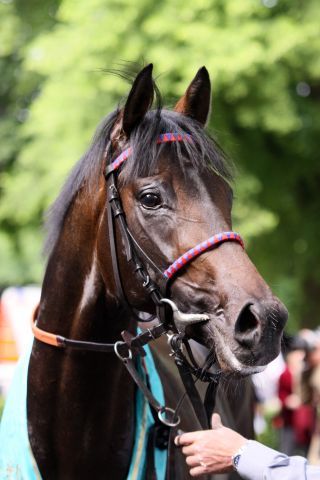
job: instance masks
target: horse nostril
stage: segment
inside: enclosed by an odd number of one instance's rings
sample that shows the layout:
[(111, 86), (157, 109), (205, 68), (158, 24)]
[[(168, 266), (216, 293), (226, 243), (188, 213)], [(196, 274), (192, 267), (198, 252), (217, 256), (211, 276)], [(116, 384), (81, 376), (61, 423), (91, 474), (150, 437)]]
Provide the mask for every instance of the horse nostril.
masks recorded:
[(235, 325), (235, 339), (243, 346), (247, 348), (252, 348), (257, 341), (259, 341), (260, 335), (260, 323), (256, 314), (254, 311), (252, 304), (247, 304), (242, 310), (239, 315)]

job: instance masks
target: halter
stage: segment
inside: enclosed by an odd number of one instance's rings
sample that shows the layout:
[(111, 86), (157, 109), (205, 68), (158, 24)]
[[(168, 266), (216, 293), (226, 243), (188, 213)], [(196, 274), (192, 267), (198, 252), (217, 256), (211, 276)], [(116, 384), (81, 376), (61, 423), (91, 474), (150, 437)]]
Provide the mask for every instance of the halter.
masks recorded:
[[(222, 232), (210, 237), (206, 240), (187, 251), (176, 260), (163, 272), (163, 276), (167, 279), (171, 279), (176, 273), (195, 258), (210, 249), (217, 246), (226, 241), (237, 241), (244, 249), (244, 241), (238, 233), (231, 231), (226, 232)], [(108, 166), (107, 165), (105, 174), (107, 179), (122, 166), (122, 165), (132, 154), (132, 148), (131, 146), (126, 149)], [(159, 135), (156, 143), (160, 144), (172, 142), (185, 142), (183, 141), (191, 142), (192, 138), (190, 134), (164, 133)], [(141, 252), (154, 267), (154, 264), (146, 255), (139, 245), (135, 242)]]
[[(219, 246), (224, 242), (233, 241), (237, 242), (244, 248), (243, 240), (238, 233), (231, 231), (216, 234), (187, 251), (171, 264), (162, 272), (143, 250), (133, 236), (127, 225), (119, 193), (117, 187), (117, 172), (123, 164), (132, 154), (132, 147), (128, 147), (106, 168), (105, 175), (107, 186), (108, 200), (107, 204), (109, 239), (115, 284), (121, 302), (138, 321), (147, 321), (135, 314), (129, 304), (122, 286), (117, 254), (114, 223), (117, 221), (124, 244), (127, 261), (131, 263), (138, 280), (155, 305), (156, 317), (160, 320), (159, 324), (135, 336), (126, 331), (122, 333), (123, 340), (112, 344), (72, 340), (43, 330), (36, 326), (36, 313), (32, 323), (32, 330), (35, 337), (40, 341), (56, 347), (64, 348), (68, 347), (81, 350), (104, 352), (114, 352), (125, 365), (131, 376), (143, 393), (161, 422), (169, 427), (177, 426), (178, 422), (176, 412), (168, 407), (159, 404), (139, 375), (137, 371), (132, 357), (138, 355), (145, 356), (143, 346), (167, 333), (175, 362), (196, 414), (203, 428), (207, 428), (207, 416), (198, 392), (195, 387), (192, 375), (204, 381), (210, 382), (206, 397), (212, 396), (217, 384), (217, 377), (199, 366), (194, 359), (191, 349), (184, 335), (184, 327), (188, 324), (206, 321), (210, 318), (203, 314), (182, 314), (173, 302), (166, 297), (169, 283), (177, 274), (184, 267), (201, 254)], [(192, 138), (190, 134), (164, 133), (157, 138), (157, 144), (176, 142), (191, 142)], [(161, 275), (158, 284), (152, 280), (146, 265), (151, 265), (155, 272)], [(183, 344), (187, 350), (190, 360), (188, 360), (182, 351)], [(212, 400), (208, 399), (208, 407), (212, 407)], [(172, 309), (168, 308), (168, 303)]]

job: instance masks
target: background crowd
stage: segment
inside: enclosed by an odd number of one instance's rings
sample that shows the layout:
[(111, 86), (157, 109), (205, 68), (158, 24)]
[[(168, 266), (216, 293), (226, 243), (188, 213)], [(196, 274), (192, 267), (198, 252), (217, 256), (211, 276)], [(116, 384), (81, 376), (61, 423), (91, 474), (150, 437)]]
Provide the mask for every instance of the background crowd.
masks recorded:
[[(285, 339), (281, 355), (268, 367), (266, 372), (253, 377), (257, 401), (256, 410), (256, 432), (259, 438), (267, 444), (290, 456), (295, 455), (301, 455), (308, 458), (309, 463), (320, 466), (320, 329), (313, 330), (303, 329), (296, 335)], [(268, 382), (267, 388), (263, 387), (264, 382)]]

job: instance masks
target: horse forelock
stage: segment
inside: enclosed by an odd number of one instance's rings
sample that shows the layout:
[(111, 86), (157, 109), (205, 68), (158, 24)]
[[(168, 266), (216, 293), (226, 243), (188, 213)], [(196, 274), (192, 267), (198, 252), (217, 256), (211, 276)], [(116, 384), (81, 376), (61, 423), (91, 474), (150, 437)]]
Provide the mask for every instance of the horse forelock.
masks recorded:
[[(136, 178), (150, 176), (156, 171), (159, 159), (164, 150), (170, 152), (170, 158), (179, 168), (184, 175), (187, 171), (187, 166), (192, 165), (196, 172), (209, 168), (229, 182), (233, 177), (231, 164), (227, 159), (225, 154), (216, 141), (204, 130), (202, 125), (189, 117), (173, 111), (162, 109), (160, 110), (152, 110), (148, 112), (143, 120), (132, 133), (130, 137), (130, 145), (132, 148), (132, 153), (124, 166), (122, 174), (122, 180), (126, 183)], [(182, 140), (168, 144), (158, 144), (157, 142), (159, 135), (164, 133), (175, 133), (181, 136)], [(186, 137), (186, 133), (191, 135), (191, 141)]]

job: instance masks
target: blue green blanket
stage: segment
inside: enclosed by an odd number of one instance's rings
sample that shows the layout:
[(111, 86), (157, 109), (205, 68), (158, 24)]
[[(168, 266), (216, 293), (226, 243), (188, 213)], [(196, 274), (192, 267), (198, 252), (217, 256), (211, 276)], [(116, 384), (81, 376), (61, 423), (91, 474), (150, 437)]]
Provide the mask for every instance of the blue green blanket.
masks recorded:
[[(19, 360), (7, 400), (0, 425), (0, 480), (40, 480), (41, 476), (30, 446), (27, 429), (26, 401), (27, 389), (27, 377), (31, 346)], [(146, 447), (147, 437), (146, 433), (153, 423), (153, 419), (150, 409), (141, 392), (137, 389), (136, 400), (136, 432), (132, 460), (127, 480), (144, 480), (146, 464)], [(161, 383), (149, 348), (145, 347), (146, 352), (145, 363), (149, 378), (151, 390), (153, 394), (161, 404), (164, 404), (164, 397)], [(157, 480), (164, 480), (166, 468), (166, 451), (156, 450), (154, 459), (157, 475)]]

